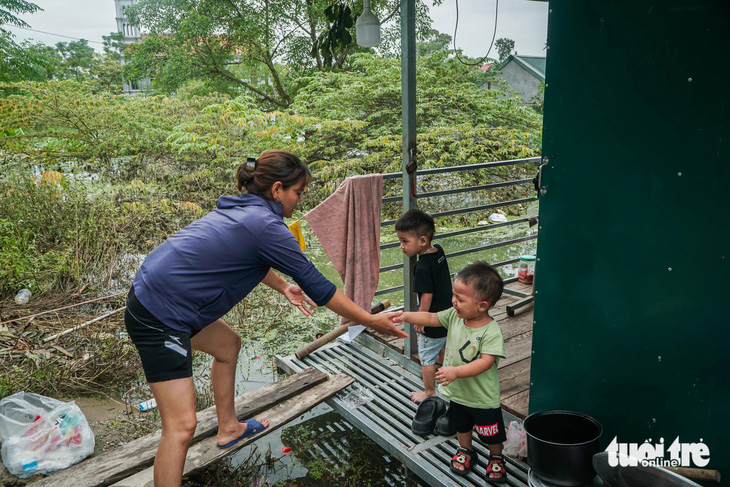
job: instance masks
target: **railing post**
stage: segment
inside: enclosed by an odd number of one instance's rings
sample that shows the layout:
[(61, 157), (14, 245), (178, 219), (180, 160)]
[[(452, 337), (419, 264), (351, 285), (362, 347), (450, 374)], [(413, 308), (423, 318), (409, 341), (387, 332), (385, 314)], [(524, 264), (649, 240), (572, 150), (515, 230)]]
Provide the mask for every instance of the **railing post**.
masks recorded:
[[(403, 182), (403, 211), (416, 208), (416, 171), (417, 167), (416, 158), (416, 77), (415, 0), (401, 0), (401, 75), (402, 97), (402, 160)], [(416, 294), (412, 291), (413, 281), (413, 271), (416, 260), (415, 256), (410, 258), (404, 256), (404, 311), (413, 311), (417, 309)], [(416, 350), (416, 337), (411, 325), (406, 322), (405, 330), (410, 336), (404, 340), (404, 355), (409, 359)]]

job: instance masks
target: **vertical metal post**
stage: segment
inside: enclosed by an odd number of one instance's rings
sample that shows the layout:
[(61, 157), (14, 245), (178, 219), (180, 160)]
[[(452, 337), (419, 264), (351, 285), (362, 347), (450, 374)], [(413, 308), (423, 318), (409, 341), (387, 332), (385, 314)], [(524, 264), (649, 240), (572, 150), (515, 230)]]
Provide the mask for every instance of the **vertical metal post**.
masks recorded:
[[(403, 192), (403, 211), (416, 208), (416, 171), (417, 167), (416, 158), (416, 77), (415, 0), (401, 0), (401, 75), (402, 97), (402, 150)], [(404, 256), (404, 310), (409, 311), (417, 310), (416, 294), (412, 291), (414, 266), (416, 261), (415, 256), (410, 258)], [(416, 350), (416, 337), (412, 330), (411, 325), (406, 323), (405, 328), (410, 337), (404, 342), (404, 354), (409, 359)]]

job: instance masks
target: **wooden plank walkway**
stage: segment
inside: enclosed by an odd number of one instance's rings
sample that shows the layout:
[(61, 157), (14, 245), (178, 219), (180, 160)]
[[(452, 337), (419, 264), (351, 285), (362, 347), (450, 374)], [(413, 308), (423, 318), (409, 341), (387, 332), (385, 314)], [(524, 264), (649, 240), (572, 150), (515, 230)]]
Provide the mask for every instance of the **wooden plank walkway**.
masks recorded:
[[(269, 420), (269, 427), (262, 432), (240, 442), (233, 447), (225, 450), (218, 449), (215, 443), (217, 424), (214, 406), (197, 413), (198, 421), (192, 446), (189, 451), (185, 466), (185, 474), (233, 452), (289, 422), (352, 383), (353, 378), (343, 375), (332, 376), (312, 369), (308, 369), (283, 380), (246, 393), (236, 398), (234, 405), (238, 419), (245, 419), (260, 416)], [(160, 437), (160, 431), (151, 434), (128, 443), (124, 446), (85, 460), (56, 474), (31, 482), (32, 486), (77, 487), (92, 487), (113, 485), (132, 486), (152, 485), (152, 465)]]
[[(456, 436), (446, 437), (430, 435), (424, 438), (413, 434), (410, 428), (417, 406), (410, 399), (410, 392), (422, 385), (421, 378), (393, 361), (361, 344), (359, 338), (353, 345), (333, 343), (300, 360), (292, 356), (276, 358), (278, 366), (291, 374), (312, 366), (329, 374), (343, 373), (354, 377), (356, 383), (326, 401), (345, 418), (405, 465), (412, 472), (432, 486), (484, 487), (486, 481), (485, 477), (487, 448), (475, 435), (474, 446), (480, 456), (476, 469), (465, 477), (456, 476), (449, 470), (449, 461), (458, 446)], [(510, 473), (507, 486), (527, 486), (528, 467), (525, 463), (508, 458)], [(506, 424), (515, 419), (513, 415), (505, 411), (504, 415)]]
[[(246, 438), (230, 448), (222, 450), (217, 447), (214, 435), (190, 446), (185, 463), (183, 475), (187, 476), (199, 469), (223, 458), (298, 417), (310, 409), (354, 382), (352, 378), (343, 374), (333, 376), (328, 380), (309, 389), (304, 392), (285, 401), (279, 403), (260, 413), (264, 417), (270, 422), (266, 430), (252, 437)], [(114, 487), (154, 487), (153, 467), (150, 467), (112, 485)]]

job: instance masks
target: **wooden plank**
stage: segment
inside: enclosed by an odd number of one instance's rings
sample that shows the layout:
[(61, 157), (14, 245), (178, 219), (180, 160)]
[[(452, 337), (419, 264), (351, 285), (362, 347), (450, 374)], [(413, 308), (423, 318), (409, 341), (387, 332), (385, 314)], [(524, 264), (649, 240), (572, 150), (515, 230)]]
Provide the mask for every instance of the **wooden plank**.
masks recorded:
[(498, 375), (500, 379), (500, 395), (503, 400), (519, 392), (529, 389), (529, 378), (531, 358), (528, 357), (509, 366), (498, 369)]
[(531, 332), (533, 328), (533, 313), (521, 313), (521, 314), (498, 321), (502, 330), (504, 340), (507, 341), (513, 337), (518, 336), (524, 333)]
[(517, 336), (505, 341), (506, 358), (500, 361), (499, 367), (502, 368), (517, 362), (526, 358), (531, 357), (532, 349), (532, 331)]
[(529, 390), (527, 390), (516, 394), (502, 401), (502, 409), (523, 420), (527, 416), (529, 407), (528, 408), (529, 400)]
[[(59, 487), (86, 487), (107, 486), (142, 469), (152, 465), (161, 433), (159, 431), (130, 442), (123, 446), (88, 459), (67, 469), (33, 483), (34, 487), (48, 486)], [(313, 369), (308, 369), (281, 380), (237, 397), (234, 403), (236, 414), (239, 419), (250, 418), (277, 403), (288, 399), (315, 385), (327, 380), (328, 375)], [(198, 422), (193, 443), (216, 434), (217, 429), (217, 420), (214, 406), (197, 413)]]
[[(313, 407), (329, 398), (342, 389), (352, 384), (354, 379), (343, 374), (337, 374), (326, 381), (282, 403), (276, 405), (261, 413), (261, 416), (267, 418), (270, 426), (262, 432), (244, 440), (232, 447), (224, 450), (217, 448), (215, 437), (207, 438), (191, 446), (186, 459), (184, 470), (184, 475), (188, 475), (200, 468), (222, 458), (291, 421)], [(114, 487), (130, 487), (153, 486), (153, 468), (151, 467), (116, 483)]]

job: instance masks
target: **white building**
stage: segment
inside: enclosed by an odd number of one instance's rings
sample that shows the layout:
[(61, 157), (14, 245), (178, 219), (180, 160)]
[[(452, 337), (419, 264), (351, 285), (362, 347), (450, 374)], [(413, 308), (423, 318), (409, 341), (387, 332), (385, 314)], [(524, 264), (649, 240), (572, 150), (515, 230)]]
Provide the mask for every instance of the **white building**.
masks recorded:
[[(119, 32), (123, 34), (123, 44), (129, 44), (140, 41), (142, 37), (138, 27), (130, 24), (125, 14), (125, 10), (139, 0), (114, 0), (115, 4), (117, 28)], [(150, 91), (150, 78), (140, 80), (131, 82), (124, 81), (123, 90), (125, 94), (137, 94)], [(126, 62), (123, 58), (122, 63), (125, 64)]]

